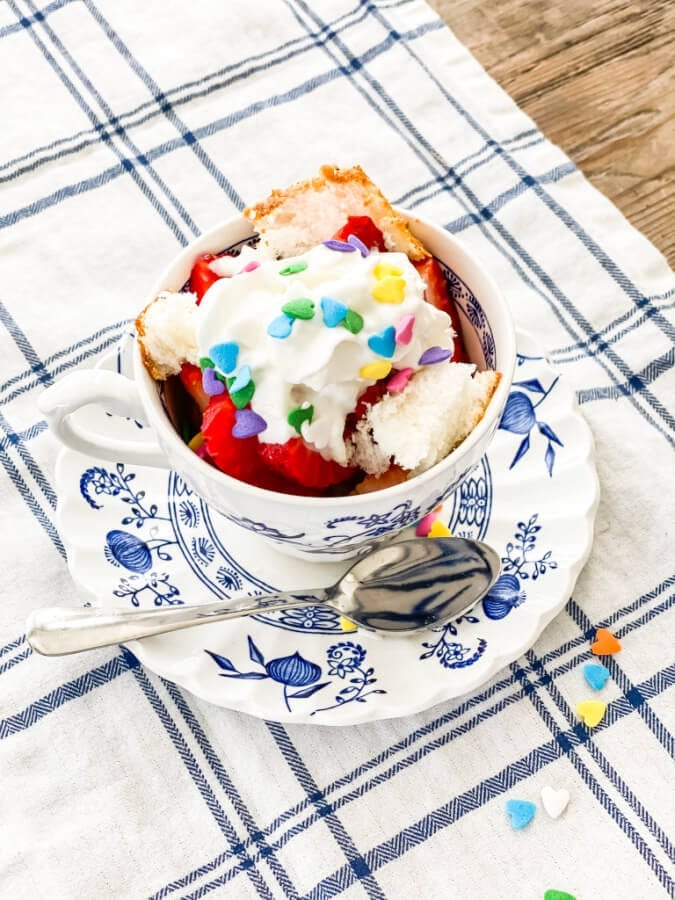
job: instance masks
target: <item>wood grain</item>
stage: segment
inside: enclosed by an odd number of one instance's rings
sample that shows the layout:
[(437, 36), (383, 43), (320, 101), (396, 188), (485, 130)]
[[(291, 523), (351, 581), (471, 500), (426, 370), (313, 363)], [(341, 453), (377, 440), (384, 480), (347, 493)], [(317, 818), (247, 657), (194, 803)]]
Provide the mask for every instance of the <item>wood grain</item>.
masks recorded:
[(550, 0), (428, 0), (432, 6), (493, 77), (535, 121), (548, 138), (561, 147), (590, 179), (666, 256), (672, 267), (675, 263), (675, 230), (673, 223), (675, 208), (675, 2), (668, 0), (630, 3), (619, 0), (569, 0), (561, 4)]

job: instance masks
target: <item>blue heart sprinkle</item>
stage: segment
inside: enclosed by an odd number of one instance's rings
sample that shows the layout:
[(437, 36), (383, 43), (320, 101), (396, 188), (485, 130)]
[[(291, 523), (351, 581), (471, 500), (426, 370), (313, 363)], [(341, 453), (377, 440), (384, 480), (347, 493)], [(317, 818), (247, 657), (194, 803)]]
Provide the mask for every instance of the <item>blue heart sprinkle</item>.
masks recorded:
[(320, 306), (322, 313), (324, 323), (328, 328), (333, 328), (340, 324), (345, 318), (349, 308), (344, 304), (337, 300), (327, 296), (320, 298)]
[(536, 811), (536, 806), (533, 802), (518, 800), (509, 800), (506, 804), (506, 809), (510, 818), (511, 824), (514, 829), (523, 829), (533, 818)]
[(276, 318), (268, 325), (267, 334), (274, 338), (283, 339), (287, 338), (291, 333), (293, 325), (294, 319), (284, 313)]
[(395, 326), (387, 326), (381, 333), (371, 335), (368, 339), (368, 345), (371, 350), (381, 356), (387, 358), (391, 358), (394, 353), (396, 345), (395, 336)]
[(602, 689), (610, 676), (610, 672), (608, 668), (601, 664), (589, 664), (584, 665), (583, 670), (584, 677), (586, 681), (594, 690), (598, 691)]
[(233, 394), (241, 390), (249, 384), (252, 378), (251, 368), (247, 365), (241, 367), (234, 380), (229, 387), (230, 393)]
[(227, 342), (213, 345), (209, 351), (209, 356), (217, 368), (224, 374), (230, 374), (236, 367), (239, 350), (239, 345), (235, 342)]

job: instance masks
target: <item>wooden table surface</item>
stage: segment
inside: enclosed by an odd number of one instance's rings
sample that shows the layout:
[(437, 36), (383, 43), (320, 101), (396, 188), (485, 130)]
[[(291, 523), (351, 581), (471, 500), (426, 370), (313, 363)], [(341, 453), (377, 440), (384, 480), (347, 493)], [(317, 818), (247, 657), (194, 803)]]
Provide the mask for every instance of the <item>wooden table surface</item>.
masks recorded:
[(621, 0), (568, 0), (562, 4), (553, 0), (428, 0), (438, 13), (493, 77), (536, 123), (549, 139), (563, 149), (598, 189), (608, 196), (624, 214), (675, 265), (675, 0), (640, 0), (632, 3)]

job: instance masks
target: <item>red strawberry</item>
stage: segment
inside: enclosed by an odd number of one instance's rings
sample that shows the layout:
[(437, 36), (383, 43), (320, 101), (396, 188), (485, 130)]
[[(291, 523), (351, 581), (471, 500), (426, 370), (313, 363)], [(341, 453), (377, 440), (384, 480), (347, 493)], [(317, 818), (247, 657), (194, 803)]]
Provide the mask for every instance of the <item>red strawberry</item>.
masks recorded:
[(235, 415), (236, 409), (229, 396), (227, 393), (211, 398), (204, 412), (202, 422), (202, 432), (207, 450), (216, 467), (227, 474), (248, 482), (255, 478), (260, 469), (260, 462), (258, 454), (259, 443), (257, 437), (237, 438), (232, 435), (232, 429), (235, 423)]
[(210, 398), (204, 391), (202, 385), (202, 373), (200, 367), (187, 363), (183, 363), (179, 375), (180, 381), (187, 392), (195, 402), (199, 408), (200, 412), (204, 412), (209, 403)]
[(425, 293), (425, 300), (437, 308), (447, 313), (450, 317), (453, 329), (456, 333), (452, 361), (457, 362), (469, 362), (462, 339), (458, 312), (454, 302), (449, 295), (444, 274), (437, 260), (431, 256), (422, 260), (414, 262), (415, 267), (427, 286)]
[(366, 413), (368, 407), (377, 403), (382, 397), (386, 391), (386, 385), (387, 379), (381, 379), (368, 387), (359, 397), (354, 411), (346, 417), (344, 434), (345, 438), (349, 437), (354, 431), (357, 423)]
[(210, 269), (209, 263), (217, 258), (214, 254), (205, 254), (197, 258), (193, 266), (190, 274), (189, 283), (189, 290), (197, 295), (197, 306), (206, 292), (211, 285), (221, 277)]
[(344, 481), (354, 474), (354, 470), (340, 465), (334, 461), (326, 460), (316, 451), (309, 448), (300, 437), (294, 437), (282, 444), (260, 443), (260, 456), (272, 470), (306, 488), (326, 488)]
[(353, 235), (358, 238), (370, 249), (377, 249), (382, 252), (386, 249), (382, 233), (377, 227), (371, 218), (367, 216), (351, 216), (347, 218), (347, 223), (337, 232), (332, 237), (336, 240), (347, 241), (349, 235)]

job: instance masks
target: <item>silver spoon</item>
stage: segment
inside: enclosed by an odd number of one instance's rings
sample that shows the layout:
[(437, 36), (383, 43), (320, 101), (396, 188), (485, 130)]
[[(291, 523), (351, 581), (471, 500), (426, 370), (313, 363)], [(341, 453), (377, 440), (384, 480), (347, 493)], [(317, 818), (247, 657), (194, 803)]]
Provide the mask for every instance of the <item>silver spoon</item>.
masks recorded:
[(443, 624), (469, 611), (490, 589), (500, 573), (500, 559), (494, 550), (484, 543), (462, 538), (419, 538), (390, 543), (375, 549), (360, 559), (331, 587), (303, 592), (282, 592), (263, 597), (221, 600), (201, 605), (177, 606), (154, 610), (127, 610), (42, 608), (32, 613), (27, 621), (27, 639), (34, 650), (44, 655), (64, 655), (200, 625), (266, 612), (315, 605), (326, 605), (363, 629), (374, 632), (404, 634)]

